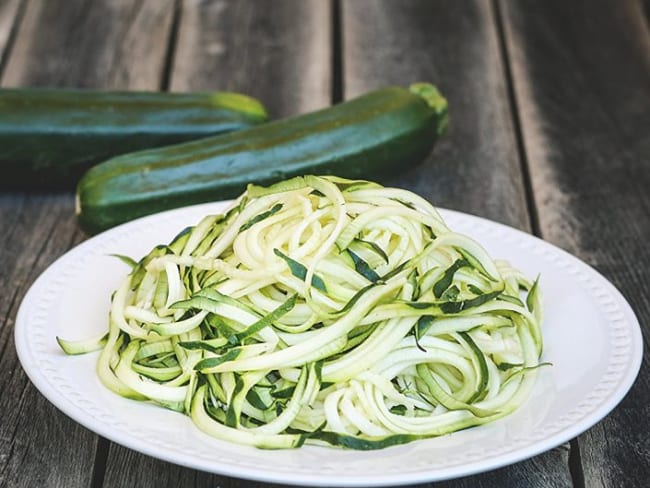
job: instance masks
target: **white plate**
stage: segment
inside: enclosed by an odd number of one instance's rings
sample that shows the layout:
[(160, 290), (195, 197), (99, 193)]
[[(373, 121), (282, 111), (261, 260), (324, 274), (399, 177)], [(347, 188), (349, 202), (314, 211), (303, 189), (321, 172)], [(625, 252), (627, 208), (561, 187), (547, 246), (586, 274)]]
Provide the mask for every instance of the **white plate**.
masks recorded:
[(69, 339), (83, 339), (105, 330), (110, 296), (128, 270), (110, 254), (117, 253), (139, 258), (156, 244), (169, 242), (180, 229), (197, 223), (203, 215), (221, 210), (224, 203), (193, 206), (149, 216), (115, 228), (83, 242), (53, 263), (34, 283), (22, 302), (16, 321), (15, 338), (19, 358), (30, 379), (47, 399), (77, 422), (108, 439), (132, 449), (177, 464), (234, 477), (292, 484), (334, 486), (375, 486), (417, 483), (463, 476), (511, 464), (550, 449), (580, 434), (608, 414), (621, 400), (637, 376), (642, 356), (642, 340), (638, 322), (628, 303), (614, 287), (591, 267), (556, 247), (520, 231), (483, 219), (452, 211), (441, 211), (450, 228), (478, 239), (493, 257), (507, 259), (531, 277), (540, 274), (545, 307), (543, 360), (553, 362), (553, 367), (542, 368), (532, 397), (514, 414), (491, 424), (439, 437), (377, 451), (361, 452), (311, 446), (295, 450), (267, 451), (223, 442), (201, 433), (186, 416), (144, 403), (124, 399), (106, 390), (93, 373), (98, 353), (72, 357), (63, 355), (55, 340), (56, 334)]

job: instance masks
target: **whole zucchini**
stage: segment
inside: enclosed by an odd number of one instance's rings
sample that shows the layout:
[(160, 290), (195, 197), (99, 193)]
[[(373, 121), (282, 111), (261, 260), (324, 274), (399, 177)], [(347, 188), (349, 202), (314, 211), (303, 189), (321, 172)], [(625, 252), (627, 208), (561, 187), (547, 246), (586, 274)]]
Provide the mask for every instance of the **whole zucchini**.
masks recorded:
[(181, 206), (236, 197), (251, 183), (265, 185), (293, 176), (304, 174), (333, 174), (348, 178), (363, 178), (382, 181), (419, 163), (428, 155), (447, 123), (447, 102), (432, 84), (418, 83), (408, 87), (387, 87), (325, 109), (272, 122), (240, 131), (181, 144), (119, 156), (91, 168), (83, 177), (77, 186), (77, 213), (79, 224), (86, 233), (92, 234), (138, 217)]
[(7, 188), (74, 188), (81, 175), (92, 165), (116, 155), (144, 149), (169, 145), (245, 128), (267, 120), (266, 109), (256, 100), (242, 94), (223, 92), (189, 93), (167, 93), (132, 91), (107, 91), (72, 89), (34, 88), (0, 88), (0, 166), (3, 170), (0, 186)]

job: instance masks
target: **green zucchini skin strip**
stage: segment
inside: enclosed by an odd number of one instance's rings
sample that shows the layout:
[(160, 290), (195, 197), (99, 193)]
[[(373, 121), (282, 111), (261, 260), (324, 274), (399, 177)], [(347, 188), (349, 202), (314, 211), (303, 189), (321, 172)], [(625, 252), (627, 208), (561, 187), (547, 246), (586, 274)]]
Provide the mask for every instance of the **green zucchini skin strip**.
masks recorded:
[(325, 432), (318, 432), (310, 436), (310, 438), (321, 440), (334, 446), (363, 451), (383, 449), (389, 447), (407, 443), (420, 439), (425, 438), (426, 436), (403, 434), (397, 434), (380, 438), (363, 438), (331, 432), (323, 431)]
[(325, 176), (303, 175), (267, 187), (251, 184), (225, 214), (205, 216), (196, 226), (186, 228), (167, 245), (159, 245), (136, 263), (112, 297), (109, 330), (105, 337), (79, 341), (57, 339), (64, 352), (75, 354), (101, 349), (96, 368), (104, 386), (130, 399), (150, 402), (189, 415), (198, 428), (212, 437), (265, 449), (285, 449), (314, 444), (359, 450), (382, 449), (489, 423), (518, 409), (530, 395), (541, 366), (543, 304), (539, 277), (531, 280), (505, 262), (493, 260), (479, 243), (448, 228), (433, 206), (405, 190), (385, 188), (376, 183)]

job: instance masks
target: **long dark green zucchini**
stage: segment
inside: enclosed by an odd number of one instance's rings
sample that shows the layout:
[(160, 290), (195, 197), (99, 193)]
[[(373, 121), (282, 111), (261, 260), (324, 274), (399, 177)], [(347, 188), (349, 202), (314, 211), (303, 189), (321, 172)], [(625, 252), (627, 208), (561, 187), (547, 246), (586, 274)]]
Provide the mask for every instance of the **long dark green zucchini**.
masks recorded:
[(225, 92), (185, 93), (164, 93), (135, 91), (125, 92), (71, 89), (31, 88), (0, 88), (0, 166), (3, 175), (0, 179), (0, 186), (7, 188), (74, 188), (84, 171), (94, 164), (119, 154), (174, 144), (249, 127), (267, 120), (266, 111), (259, 101), (241, 94)]
[(301, 174), (332, 174), (348, 178), (365, 178), (380, 182), (421, 162), (429, 154), (438, 136), (444, 131), (447, 121), (447, 102), (432, 84), (418, 83), (408, 87), (387, 87), (322, 110), (272, 122), (248, 129), (182, 144), (119, 156), (91, 168), (80, 181), (77, 190), (77, 214), (80, 225), (85, 232), (92, 234), (138, 217), (181, 206), (235, 197), (241, 193), (249, 182), (263, 185)]

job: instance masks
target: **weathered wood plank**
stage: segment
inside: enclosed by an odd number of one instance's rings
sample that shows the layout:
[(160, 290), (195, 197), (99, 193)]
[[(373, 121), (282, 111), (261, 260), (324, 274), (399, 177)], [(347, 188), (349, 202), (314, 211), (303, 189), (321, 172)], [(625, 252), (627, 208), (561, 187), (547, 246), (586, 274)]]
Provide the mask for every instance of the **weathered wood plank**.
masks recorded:
[[(44, 268), (69, 248), (76, 229), (72, 199), (54, 195), (32, 196), (2, 194), (0, 198), (0, 219), (4, 225), (0, 249), (0, 389), (0, 410), (2, 414), (0, 425), (0, 486), (56, 486), (88, 484), (93, 470), (95, 436), (71, 421), (47, 402), (30, 383), (18, 362), (13, 343), (13, 329), (16, 312), (23, 296), (33, 281)], [(60, 447), (65, 445), (76, 446), (67, 451)]]
[(205, 1), (185, 1), (183, 5), (170, 87), (174, 91), (203, 90), (227, 90), (243, 92), (259, 98), (267, 107), (272, 117), (276, 118), (324, 107), (330, 104), (331, 80), (331, 9), (328, 1), (316, 0), (276, 0), (272, 4), (249, 0), (233, 2), (222, 0)]
[[(343, 74), (344, 96), (348, 98), (372, 88), (391, 83), (405, 85), (415, 81), (430, 81), (437, 85), (448, 99), (450, 108), (450, 130), (430, 157), (420, 168), (395, 180), (395, 184), (417, 192), (438, 206), (452, 208), (482, 216), (526, 230), (531, 230), (521, 169), (495, 19), (490, 3), (485, 1), (468, 2), (417, 0), (397, 2), (369, 0), (355, 0), (342, 3), (343, 39)], [(571, 481), (568, 465), (568, 447), (564, 446), (511, 467), (473, 477), (444, 483), (443, 486), (521, 486), (522, 482), (531, 487), (570, 486)]]
[[(320, 1), (285, 0), (273, 2), (271, 9), (266, 2), (248, 1), (227, 2), (219, 1), (185, 1), (182, 7), (172, 71), (170, 75), (170, 89), (174, 91), (227, 89), (249, 94), (258, 98), (266, 105), (272, 116), (277, 117), (313, 110), (331, 104), (331, 53), (330, 8), (328, 2)], [(192, 487), (215, 486), (230, 488), (261, 486), (270, 488), (274, 485), (211, 475), (160, 461), (112, 443), (109, 452), (104, 483), (105, 487), (137, 486), (141, 487), (174, 486)]]
[(135, 0), (43, 2), (38, 0), (29, 2), (9, 60), (2, 78), (3, 86), (70, 86), (88, 88), (105, 87), (154, 90), (158, 88), (164, 69), (173, 13), (173, 0)]
[[(41, 396), (31, 384), (19, 364), (13, 344), (13, 327), (16, 313), (23, 296), (35, 278), (53, 261), (84, 238), (76, 224), (72, 193), (40, 194), (6, 193), (0, 193), (0, 219), (3, 229), (0, 245), (0, 365), (0, 408), (3, 416), (0, 426), (0, 486), (90, 486), (93, 475), (97, 437), (62, 414)], [(2, 76), (3, 85), (36, 86), (40, 85), (76, 87), (157, 89), (165, 56), (164, 49), (149, 49), (170, 34), (173, 3), (154, 0), (147, 2), (86, 1), (44, 2), (37, 0), (28, 3)]]
[(417, 81), (429, 81), (436, 84), (449, 101), (450, 111), (449, 130), (426, 163), (415, 171), (400, 178), (396, 182), (420, 193), (435, 204), (477, 214), (523, 228), (528, 228), (527, 212), (503, 69), (493, 15), (488, 2), (476, 1), (461, 4), (453, 1), (428, 1), (382, 2), (361, 0), (343, 3), (344, 95), (349, 98), (376, 87), (391, 83), (405, 85)]
[(650, 412), (650, 385), (648, 335), (650, 331), (650, 282), (647, 277), (650, 255), (647, 243), (650, 233), (650, 199), (647, 189), (650, 185), (650, 38), (642, 3), (637, 1), (600, 0), (595, 2), (531, 1), (503, 1), (502, 7), (525, 148), (543, 238), (575, 254), (598, 269), (622, 291), (638, 314), (645, 336), (645, 353), (640, 375), (626, 398), (611, 414), (579, 438), (585, 486), (593, 487), (646, 486), (650, 477), (650, 440), (646, 427)]

